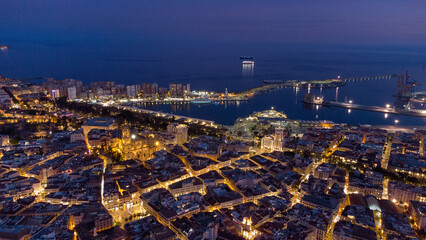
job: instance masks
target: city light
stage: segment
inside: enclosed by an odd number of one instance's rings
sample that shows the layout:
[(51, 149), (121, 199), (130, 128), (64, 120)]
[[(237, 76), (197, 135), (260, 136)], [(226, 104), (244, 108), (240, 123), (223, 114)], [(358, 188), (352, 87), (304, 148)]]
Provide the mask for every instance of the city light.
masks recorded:
[[(104, 69), (98, 63), (94, 72), (104, 74), (85, 76), (71, 72), (71, 76), (83, 76), (85, 81), (69, 78), (64, 73), (54, 72), (29, 83), (29, 79), (12, 79), (2, 74), (27, 76), (27, 73), (8, 71), (0, 74), (0, 139), (1, 221), (8, 232), (30, 234), (40, 239), (80, 238), (89, 239), (135, 239), (140, 237), (162, 239), (187, 239), (192, 238), (217, 239), (222, 236), (228, 239), (388, 239), (394, 236), (423, 239), (422, 218), (426, 208), (424, 159), (426, 132), (415, 118), (424, 118), (422, 89), (414, 88), (417, 82), (406, 72), (398, 75), (372, 76), (358, 71), (374, 72), (377, 66), (355, 69), (363, 56), (349, 60), (340, 54), (332, 54), (333, 61), (322, 61), (329, 48), (314, 56), (321, 64), (320, 69), (305, 53), (306, 61), (296, 73), (286, 73), (287, 64), (300, 58), (298, 46), (293, 54), (282, 54), (283, 61), (276, 62), (270, 52), (255, 51), (263, 70), (274, 70), (253, 75), (253, 57), (242, 57), (243, 73), (252, 77), (240, 79), (235, 74), (235, 63), (225, 67), (216, 64), (201, 67), (202, 63), (233, 62), (243, 49), (237, 48), (224, 54), (207, 51), (195, 54), (178, 42), (182, 47), (178, 55), (153, 54), (159, 51), (136, 51), (118, 62), (115, 55), (106, 52), (77, 63), (82, 64), (107, 56), (109, 69)], [(366, 77), (340, 76), (324, 79), (323, 69), (338, 69), (342, 59), (353, 74)], [(182, 64), (189, 69), (177, 69), (172, 63), (181, 57), (186, 61), (200, 61), (201, 65)], [(124, 36), (112, 51), (116, 53), (131, 47)], [(33, 47), (16, 47), (12, 40), (9, 55), (28, 51)], [(196, 87), (222, 89), (217, 91), (191, 89), (193, 82)], [(38, 49), (25, 55), (33, 63)], [(132, 75), (134, 66), (140, 66), (136, 80)], [(8, 65), (21, 67), (14, 57)], [(261, 76), (277, 76), (282, 79), (260, 79)], [(87, 51), (84, 45), (69, 49)], [(172, 70), (154, 74), (170, 65)], [(54, 79), (49, 76), (64, 76), (64, 79)], [(294, 77), (313, 80), (288, 80)], [(219, 76), (208, 74), (220, 70)], [(338, 89), (344, 93), (339, 101)], [(146, 47), (159, 47), (161, 42)], [(86, 82), (90, 78), (103, 81)], [(371, 80), (371, 84), (357, 82)], [(71, 60), (76, 54), (67, 54)], [(389, 101), (393, 95), (398, 101)], [(79, 41), (68, 44), (83, 44)]]

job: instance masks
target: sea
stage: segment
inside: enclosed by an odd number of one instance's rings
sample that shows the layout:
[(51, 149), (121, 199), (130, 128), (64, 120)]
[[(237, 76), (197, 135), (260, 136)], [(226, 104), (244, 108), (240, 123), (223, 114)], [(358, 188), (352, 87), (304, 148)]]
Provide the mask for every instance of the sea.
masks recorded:
[[(10, 47), (7, 51), (0, 52), (0, 75), (11, 78), (22, 79), (29, 79), (41, 77), (50, 77), (58, 79), (71, 78), (78, 79), (87, 84), (94, 81), (114, 81), (118, 84), (140, 84), (146, 82), (156, 83), (161, 87), (168, 87), (169, 83), (191, 83), (191, 90), (230, 92), (236, 92), (262, 85), (264, 80), (320, 80), (340, 77), (344, 78), (398, 74), (403, 74), (407, 71), (419, 83), (415, 91), (424, 91), (426, 83), (426, 46), (368, 45), (262, 42), (250, 41), (244, 42), (211, 40), (153, 40), (116, 38), (78, 39), (67, 38), (17, 39), (0, 38), (0, 43)], [(211, 120), (224, 125), (232, 125), (238, 117), (246, 117), (254, 112), (273, 108), (286, 114), (289, 119), (302, 120), (329, 120), (337, 123), (384, 125), (425, 126), (426, 118), (412, 117), (356, 110), (307, 106), (300, 102), (308, 91), (327, 100), (350, 101), (360, 104), (380, 106), (394, 105), (397, 88), (397, 78), (393, 79), (349, 82), (343, 87), (326, 89), (305, 89), (287, 88), (255, 96), (246, 102), (222, 104), (182, 104), (144, 105), (148, 109)], [(243, 67), (239, 56), (252, 56), (255, 62), (252, 67)]]

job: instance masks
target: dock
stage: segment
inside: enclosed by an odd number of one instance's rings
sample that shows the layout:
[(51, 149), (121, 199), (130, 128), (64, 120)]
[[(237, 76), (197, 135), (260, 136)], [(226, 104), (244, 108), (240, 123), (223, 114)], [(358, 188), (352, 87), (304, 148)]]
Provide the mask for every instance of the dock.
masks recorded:
[(388, 80), (396, 78), (399, 75), (382, 75), (378, 76), (355, 77), (351, 78), (342, 78), (319, 80), (264, 80), (264, 85), (256, 87), (240, 92), (234, 93), (234, 95), (239, 96), (246, 96), (250, 97), (256, 95), (285, 88), (293, 87), (294, 88), (330, 88), (343, 87), (348, 82), (362, 81), (379, 80)]
[(360, 110), (364, 111), (379, 112), (397, 115), (401, 115), (426, 118), (426, 110), (403, 110), (397, 109), (393, 107), (383, 107), (377, 106), (363, 105), (351, 103), (342, 102), (334, 101), (316, 101), (302, 100), (303, 103), (323, 106), (330, 107), (334, 107), (350, 109)]

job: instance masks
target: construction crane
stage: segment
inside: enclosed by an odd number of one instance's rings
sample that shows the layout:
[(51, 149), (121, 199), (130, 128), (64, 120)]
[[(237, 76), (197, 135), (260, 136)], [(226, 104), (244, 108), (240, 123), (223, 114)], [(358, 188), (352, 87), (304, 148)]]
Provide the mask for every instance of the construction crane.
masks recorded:
[(397, 95), (403, 97), (409, 97), (413, 96), (414, 91), (414, 87), (418, 86), (422, 86), (408, 73), (408, 69), (407, 71), (406, 69), (405, 78), (403, 74), (402, 75), (398, 75), (398, 90)]

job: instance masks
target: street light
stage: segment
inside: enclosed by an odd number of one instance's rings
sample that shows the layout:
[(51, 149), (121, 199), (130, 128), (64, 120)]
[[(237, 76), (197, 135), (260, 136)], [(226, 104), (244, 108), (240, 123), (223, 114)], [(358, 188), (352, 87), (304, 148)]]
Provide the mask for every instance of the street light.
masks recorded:
[(351, 100), (349, 100), (349, 104), (352, 104), (354, 102)]
[(399, 122), (399, 120), (395, 120), (395, 124), (398, 124)]
[(390, 104), (386, 104), (386, 108), (390, 108)]

